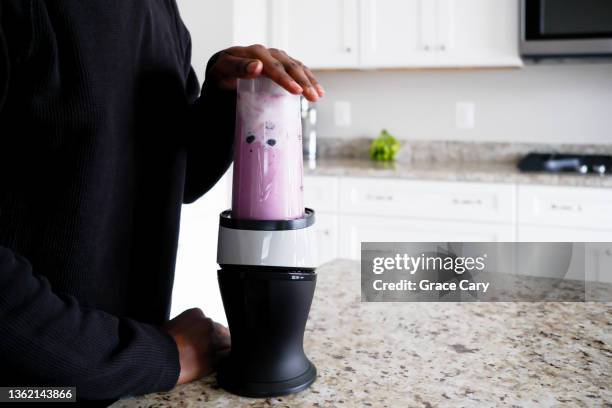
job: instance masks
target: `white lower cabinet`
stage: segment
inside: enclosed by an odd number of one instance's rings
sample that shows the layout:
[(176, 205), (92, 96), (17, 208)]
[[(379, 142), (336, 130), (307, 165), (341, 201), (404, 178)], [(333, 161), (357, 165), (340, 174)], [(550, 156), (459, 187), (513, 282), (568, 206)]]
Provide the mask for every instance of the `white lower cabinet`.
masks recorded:
[(592, 281), (596, 281), (612, 283), (612, 246), (610, 243), (611, 241), (604, 243), (594, 243), (589, 245), (590, 250), (587, 253), (587, 274), (586, 279)]
[(474, 182), (455, 182), (362, 178), (341, 178), (339, 182), (339, 210), (341, 214), (369, 215), (379, 217), (393, 217), (397, 218), (408, 217), (421, 219), (467, 221), (502, 223), (514, 223), (516, 211), (515, 199), (516, 195), (515, 186), (511, 184), (498, 184)]
[(335, 177), (323, 176), (311, 177), (304, 177), (304, 199), (306, 207), (314, 209), (316, 215), (320, 212), (333, 213), (338, 213), (338, 179)]
[[(528, 225), (520, 225), (518, 231), (518, 240), (522, 242), (588, 242), (588, 248), (585, 255), (585, 266), (586, 274), (585, 278), (590, 281), (612, 282), (612, 230), (583, 229), (567, 227), (534, 226)], [(568, 276), (568, 278), (582, 279), (582, 275), (578, 276)]]
[(543, 225), (530, 225), (520, 224), (518, 230), (518, 241), (523, 242), (612, 242), (612, 230), (608, 230), (588, 229), (562, 226), (554, 227)]
[(454, 241), (467, 242), (515, 241), (515, 186), (509, 184), (427, 181), (391, 179), (357, 178), (344, 178), (339, 180), (339, 196), (338, 201), (340, 216), (339, 244), (340, 256), (352, 259), (359, 259), (361, 242), (450, 242)]
[[(533, 225), (559, 227), (574, 228), (578, 229), (577, 234), (581, 236), (586, 236), (578, 231), (582, 229), (588, 229), (612, 231), (612, 189), (560, 186), (524, 185), (518, 185), (518, 222), (522, 225)], [(578, 241), (578, 238), (570, 238), (571, 241)], [(593, 232), (594, 238), (599, 234)]]
[(515, 241), (515, 229), (513, 225), (488, 223), (424, 220), (395, 217), (348, 216), (339, 216), (340, 233), (339, 255), (343, 258), (360, 259), (361, 242), (480, 242), (503, 241)]
[(322, 264), (338, 258), (338, 217), (336, 214), (321, 212), (317, 212), (315, 216), (315, 228), (317, 239), (317, 245), (319, 264)]
[(305, 177), (304, 182), (304, 198), (306, 207), (314, 209), (315, 213), (315, 228), (317, 236), (318, 248), (318, 256), (320, 264), (328, 262), (338, 257), (339, 228), (338, 227), (338, 180), (336, 177), (318, 176), (320, 177)]
[(451, 242), (455, 241), (466, 242), (520, 241), (527, 242), (599, 242), (601, 247), (591, 245), (587, 258), (592, 280), (612, 281), (612, 249), (608, 243), (612, 242), (612, 189), (556, 186), (500, 184), (493, 183), (426, 181), (351, 177), (307, 176), (304, 181), (307, 206), (314, 208), (317, 214), (316, 228), (319, 239), (319, 254), (322, 263), (340, 257), (359, 260), (361, 242)]
[(305, 197), (306, 205), (316, 210), (316, 226), (319, 242), (319, 258), (322, 263), (338, 257), (359, 259), (361, 242), (456, 241), (486, 242), (493, 241), (515, 241), (516, 194), (514, 185), (504, 184), (424, 181), (368, 178), (341, 178), (325, 176), (305, 177)]

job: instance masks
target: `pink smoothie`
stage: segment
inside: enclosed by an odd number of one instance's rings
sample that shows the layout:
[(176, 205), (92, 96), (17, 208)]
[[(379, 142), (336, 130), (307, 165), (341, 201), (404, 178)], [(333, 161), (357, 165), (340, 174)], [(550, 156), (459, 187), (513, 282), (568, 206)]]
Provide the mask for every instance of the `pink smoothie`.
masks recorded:
[(300, 218), (304, 215), (303, 192), (303, 169), (301, 123), (299, 107), (299, 96), (290, 94), (267, 78), (262, 77), (254, 80), (239, 80), (238, 91), (235, 142), (232, 211), (234, 217), (241, 219), (270, 220), (283, 220)]

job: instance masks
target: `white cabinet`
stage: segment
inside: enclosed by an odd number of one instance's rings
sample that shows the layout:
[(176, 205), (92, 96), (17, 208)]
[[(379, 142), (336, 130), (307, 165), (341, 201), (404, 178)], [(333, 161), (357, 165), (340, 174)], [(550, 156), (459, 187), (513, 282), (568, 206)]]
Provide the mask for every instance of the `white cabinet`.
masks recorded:
[(467, 1), (447, 0), (361, 0), (361, 32), (362, 55), (361, 62), (364, 67), (438, 67), (493, 66), (521, 66), (518, 49), (518, 0), (471, 0)]
[(589, 245), (590, 251), (587, 252), (587, 280), (612, 283), (612, 239), (607, 242), (603, 243), (594, 243)]
[(612, 204), (612, 190), (594, 188), (546, 186), (531, 185), (518, 187), (518, 240), (525, 242), (589, 242), (585, 260), (586, 280), (593, 281), (612, 282)]
[(312, 68), (338, 68), (357, 67), (359, 51), (358, 44), (358, 0), (312, 0), (306, 1), (284, 0), (269, 0), (269, 31), (269, 45), (286, 50), (289, 54), (302, 61)]
[(305, 206), (315, 210), (315, 228), (317, 236), (317, 242), (319, 262), (321, 264), (328, 262), (339, 257), (338, 250), (338, 179), (334, 177), (304, 177), (304, 194)]
[(522, 65), (518, 50), (519, 22), (518, 0), (437, 0), (437, 16), (436, 39), (433, 48), (437, 55), (436, 65), (454, 67), (472, 66), (476, 67), (491, 66), (518, 66)]
[[(559, 227), (569, 227), (581, 229), (590, 228), (612, 231), (612, 190), (597, 188), (569, 187), (528, 185), (518, 186), (518, 216), (520, 224)], [(570, 237), (569, 241), (579, 241), (579, 239)]]
[(482, 183), (423, 181), (392, 179), (317, 177), (305, 177), (305, 203), (317, 211), (316, 225), (321, 259), (325, 261), (338, 257), (359, 259), (361, 242), (411, 242), (459, 241), (467, 242), (515, 241), (515, 185)]
[(436, 67), (521, 66), (518, 49), (518, 0), (508, 0), (313, 0), (309, 1), (269, 0), (269, 44), (284, 49), (308, 64), (312, 68), (322, 69), (335, 68), (391, 68)]
[(334, 214), (322, 212), (316, 212), (315, 228), (317, 239), (318, 260), (320, 265), (321, 264), (329, 262), (339, 257), (338, 246), (338, 230), (338, 216)]
[(203, 0), (178, 0), (182, 15), (192, 34), (193, 44), (194, 66), (201, 74), (209, 57), (216, 51), (234, 45), (245, 45), (260, 43), (287, 50), (291, 55), (316, 69), (410, 68), (437, 67), (521, 66), (518, 50), (518, 0), (311, 0), (307, 1), (287, 0), (237, 0), (225, 1)]
[(348, 216), (341, 215), (340, 220), (340, 246), (339, 251), (341, 258), (360, 259), (361, 242), (472, 242), (515, 241), (514, 234), (515, 230), (513, 225), (487, 223), (423, 220), (400, 217)]
[(338, 211), (338, 179), (335, 177), (320, 176), (316, 177), (304, 177), (304, 199), (306, 207), (314, 209), (316, 213), (321, 212), (330, 212), (334, 213)]
[(435, 42), (435, 0), (361, 0), (360, 36), (361, 52), (361, 66), (366, 67), (408, 67), (433, 66), (437, 62), (434, 48)]
[(601, 242), (603, 246), (587, 254), (592, 280), (612, 280), (612, 247), (607, 243), (612, 242), (612, 189), (555, 186), (462, 182), (424, 181), (380, 178), (307, 176), (304, 183), (306, 205), (317, 210), (317, 229), (321, 259), (325, 261), (338, 257), (359, 259), (361, 242), (437, 242), (490, 242), (494, 241), (553, 242)]
[[(522, 242), (589, 242), (587, 251), (585, 255), (585, 278), (590, 281), (596, 281), (612, 283), (612, 230), (583, 229), (567, 227), (535, 226), (530, 225), (519, 225), (518, 232), (518, 240)], [(582, 276), (572, 278), (582, 279)]]
[(403, 180), (395, 179), (344, 178), (339, 180), (340, 244), (339, 250), (341, 256), (353, 259), (359, 259), (361, 242), (451, 242), (455, 241), (470, 242), (515, 241), (515, 185), (505, 184)]
[(604, 230), (577, 228), (562, 226), (553, 227), (544, 225), (542, 226), (537, 225), (519, 224), (517, 237), (518, 241), (525, 242), (612, 242), (612, 230)]
[(472, 220), (479, 222), (515, 223), (515, 186), (510, 184), (501, 184), (462, 182), (421, 181), (392, 179), (356, 178), (342, 178), (340, 182), (339, 208), (342, 214), (362, 214), (386, 217), (392, 216), (411, 217), (422, 219)]

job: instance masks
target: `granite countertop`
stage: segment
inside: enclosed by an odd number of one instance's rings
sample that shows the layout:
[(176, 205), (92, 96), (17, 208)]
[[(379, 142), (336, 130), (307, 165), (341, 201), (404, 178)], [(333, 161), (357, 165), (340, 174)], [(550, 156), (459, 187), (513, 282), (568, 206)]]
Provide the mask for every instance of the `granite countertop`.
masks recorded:
[(305, 350), (318, 369), (318, 378), (311, 388), (295, 395), (260, 400), (235, 397), (218, 388), (214, 376), (162, 393), (117, 402), (114, 407), (180, 406), (233, 407), (355, 407), (556, 406), (580, 407), (612, 405), (612, 303), (361, 303), (359, 262), (338, 260), (325, 265), (318, 270), (318, 281), (305, 340)]
[(510, 162), (478, 161), (432, 162), (422, 161), (386, 163), (375, 162), (365, 159), (343, 158), (324, 158), (316, 160), (316, 164), (305, 162), (305, 171), (306, 175), (329, 176), (370, 177), (411, 179), (416, 180), (455, 181), (480, 182), (533, 184), (588, 187), (612, 187), (612, 176), (561, 174), (539, 173), (524, 173), (519, 171), (514, 163)]

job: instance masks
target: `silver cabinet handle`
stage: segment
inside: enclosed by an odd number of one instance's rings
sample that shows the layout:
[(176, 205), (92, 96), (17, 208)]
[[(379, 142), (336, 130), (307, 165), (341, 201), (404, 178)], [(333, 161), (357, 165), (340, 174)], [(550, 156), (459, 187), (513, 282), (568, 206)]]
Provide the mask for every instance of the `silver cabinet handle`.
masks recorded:
[(468, 199), (464, 199), (454, 198), (451, 202), (455, 205), (469, 205), (478, 206), (483, 205), (483, 201), (480, 199), (473, 199), (475, 200)]
[(563, 204), (551, 203), (549, 208), (553, 211), (574, 212), (581, 212), (583, 208), (579, 205)]
[(370, 194), (366, 194), (365, 197), (367, 200), (376, 201), (393, 201), (394, 199), (392, 195), (380, 195)]

